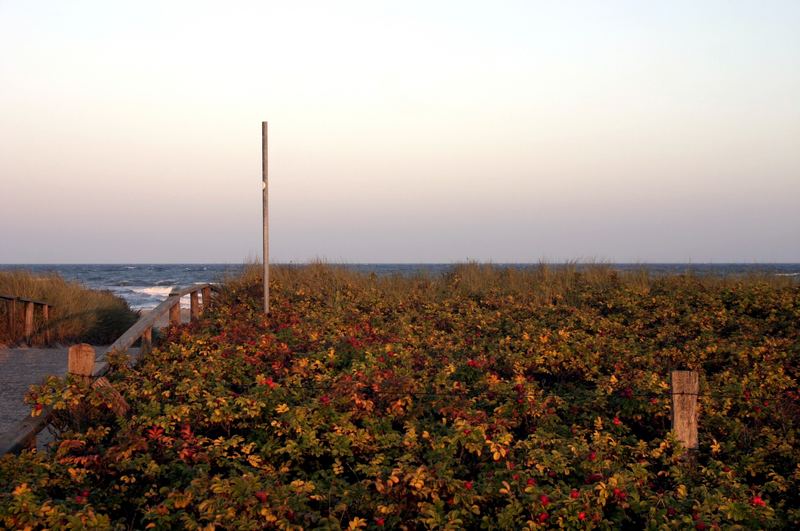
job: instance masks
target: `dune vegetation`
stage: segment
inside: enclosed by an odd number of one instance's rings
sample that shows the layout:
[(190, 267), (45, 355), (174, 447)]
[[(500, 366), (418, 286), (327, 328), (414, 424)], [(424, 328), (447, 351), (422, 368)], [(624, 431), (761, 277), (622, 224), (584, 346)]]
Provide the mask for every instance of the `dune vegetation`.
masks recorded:
[[(45, 527), (236, 529), (272, 528), (289, 529), (534, 529), (547, 527), (656, 529), (787, 528), (800, 526), (800, 285), (772, 278), (650, 277), (645, 272), (624, 274), (602, 266), (516, 270), (470, 264), (438, 277), (378, 277), (323, 265), (273, 268), (271, 316), (262, 315), (258, 273), (254, 268), (227, 283), (208, 313), (198, 322), (170, 329), (161, 343), (134, 368), (117, 355), (110, 380), (132, 408), (127, 418), (113, 415), (104, 395), (82, 382), (53, 378), (29, 393), (33, 414), (53, 404), (56, 440), (50, 452), (30, 452), (0, 458), (0, 523), (10, 528)], [(701, 374), (699, 449), (688, 455), (670, 433), (669, 370), (679, 368), (695, 369)]]
[[(67, 281), (56, 273), (41, 275), (22, 270), (0, 271), (0, 295), (24, 298), (46, 302), (51, 305), (49, 324), (51, 340), (58, 343), (85, 342), (96, 344), (107, 344), (112, 342), (137, 320), (138, 314), (130, 309), (126, 301), (108, 292), (88, 289), (79, 283)], [(16, 323), (16, 334), (9, 329), (9, 305), (0, 300), (0, 343), (9, 343), (20, 336), (21, 321)], [(45, 325), (38, 310), (35, 314), (34, 328), (35, 332), (34, 340), (40, 344), (43, 340)], [(18, 309), (18, 322), (21, 318), (21, 309)]]

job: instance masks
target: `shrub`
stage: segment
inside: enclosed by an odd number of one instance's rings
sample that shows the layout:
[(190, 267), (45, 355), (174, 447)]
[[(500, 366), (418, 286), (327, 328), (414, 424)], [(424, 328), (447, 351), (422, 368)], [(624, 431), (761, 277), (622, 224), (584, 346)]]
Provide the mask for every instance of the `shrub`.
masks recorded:
[[(470, 264), (441, 277), (383, 278), (317, 265), (274, 269), (271, 316), (263, 316), (257, 275), (228, 285), (212, 311), (199, 322), (170, 330), (165, 341), (133, 369), (120, 362), (111, 380), (133, 408), (130, 418), (114, 418), (101, 396), (81, 383), (53, 379), (29, 395), (35, 413), (38, 404), (55, 404), (60, 421), (53, 451), (0, 458), (0, 521), (9, 527), (74, 525), (125, 528), (439, 528), (534, 529), (544, 527), (597, 528), (786, 528), (800, 525), (799, 445), (800, 287), (759, 279), (642, 278), (599, 268), (513, 272)], [(677, 366), (701, 371), (700, 447), (691, 463), (669, 432), (668, 371)]]

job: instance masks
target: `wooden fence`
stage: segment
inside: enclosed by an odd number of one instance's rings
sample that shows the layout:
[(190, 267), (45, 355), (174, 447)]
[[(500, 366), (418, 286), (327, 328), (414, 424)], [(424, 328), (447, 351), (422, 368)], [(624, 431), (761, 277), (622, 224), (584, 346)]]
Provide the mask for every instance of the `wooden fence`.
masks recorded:
[[(132, 362), (136, 362), (152, 348), (152, 331), (158, 321), (167, 314), (169, 325), (178, 325), (182, 323), (180, 301), (183, 296), (190, 295), (190, 321), (195, 321), (210, 304), (216, 286), (209, 284), (201, 284), (188, 287), (171, 293), (167, 299), (142, 317), (103, 352), (99, 359), (95, 359), (94, 351), (88, 345), (70, 349), (70, 358), (68, 362), (68, 370), (73, 374), (87, 378), (102, 386), (109, 386), (108, 382), (103, 377), (111, 368), (105, 358), (105, 354), (115, 351), (124, 352), (141, 339), (139, 354)], [(38, 417), (29, 416), (19, 421), (15, 428), (9, 431), (9, 435), (0, 439), (0, 455), (11, 452), (18, 452), (25, 448), (36, 446), (36, 436), (49, 424), (52, 417), (52, 409), (46, 406)]]
[(34, 322), (35, 310), (38, 306), (41, 310), (43, 324), (40, 328), (43, 332), (43, 337), (45, 344), (50, 344), (51, 337), (50, 333), (49, 322), (50, 310), (53, 306), (46, 302), (19, 297), (0, 294), (0, 298), (6, 305), (7, 326), (11, 342), (16, 343), (21, 337), (16, 333), (20, 329), (17, 309), (18, 305), (21, 311), (23, 336), (29, 347), (32, 343), (35, 331)]

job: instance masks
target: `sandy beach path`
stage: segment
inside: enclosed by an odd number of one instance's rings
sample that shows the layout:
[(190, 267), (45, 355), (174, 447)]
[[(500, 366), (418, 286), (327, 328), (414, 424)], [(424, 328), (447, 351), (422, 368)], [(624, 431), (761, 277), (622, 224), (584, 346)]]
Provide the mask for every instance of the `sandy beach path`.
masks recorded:
[[(22, 348), (0, 349), (0, 434), (4, 434), (15, 426), (24, 417), (30, 414), (30, 408), (24, 403), (23, 399), (30, 385), (42, 383), (49, 375), (63, 376), (66, 372), (68, 347), (61, 348)], [(106, 346), (94, 346), (99, 357), (105, 350)], [(133, 348), (128, 351), (132, 354), (138, 353), (138, 348)]]
[[(68, 346), (53, 348), (0, 348), (0, 436), (15, 426), (24, 417), (30, 414), (30, 408), (23, 402), (30, 385), (42, 383), (49, 375), (61, 376), (66, 374)], [(165, 313), (155, 323), (156, 328), (168, 327), (168, 317)], [(190, 317), (188, 309), (181, 308), (182, 322), (187, 323)], [(108, 346), (94, 346), (99, 359)], [(129, 354), (137, 355), (139, 348), (129, 348)], [(143, 310), (141, 314), (145, 314), (150, 310)]]
[(42, 382), (48, 375), (62, 375), (66, 372), (67, 364), (67, 348), (15, 348), (11, 349), (0, 349), (0, 433), (4, 433), (23, 417), (30, 413), (30, 409), (24, 404), (23, 399), (29, 385)]

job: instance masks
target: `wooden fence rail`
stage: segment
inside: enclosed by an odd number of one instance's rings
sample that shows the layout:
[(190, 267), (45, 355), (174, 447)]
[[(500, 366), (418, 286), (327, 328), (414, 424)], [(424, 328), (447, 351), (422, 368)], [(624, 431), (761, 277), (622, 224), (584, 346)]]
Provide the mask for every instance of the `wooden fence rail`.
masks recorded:
[[(144, 315), (103, 352), (93, 365), (90, 374), (83, 374), (94, 381), (108, 373), (110, 368), (105, 355), (114, 351), (124, 352), (141, 339), (139, 355), (132, 362), (136, 362), (152, 348), (152, 331), (156, 324), (163, 316), (168, 315), (170, 326), (181, 324), (180, 300), (184, 296), (189, 295), (192, 302), (190, 317), (191, 321), (197, 320), (202, 312), (208, 308), (214, 291), (218, 289), (214, 284), (198, 284), (171, 293), (168, 298), (151, 311)], [(8, 436), (0, 438), (0, 456), (10, 452), (18, 452), (27, 447), (35, 446), (37, 434), (43, 430), (51, 420), (53, 410), (46, 406), (38, 417), (29, 416), (23, 419), (10, 431)], [(76, 357), (86, 350), (74, 349)], [(202, 299), (198, 298), (201, 293)]]
[(18, 325), (17, 308), (18, 304), (22, 310), (20, 315), (23, 321), (23, 336), (27, 344), (31, 346), (34, 335), (34, 317), (36, 307), (40, 307), (43, 320), (44, 343), (49, 345), (51, 340), (49, 321), (50, 311), (53, 306), (46, 302), (13, 296), (0, 294), (0, 298), (6, 305), (7, 326), (9, 333), (11, 342), (14, 343), (20, 338), (17, 335)]

